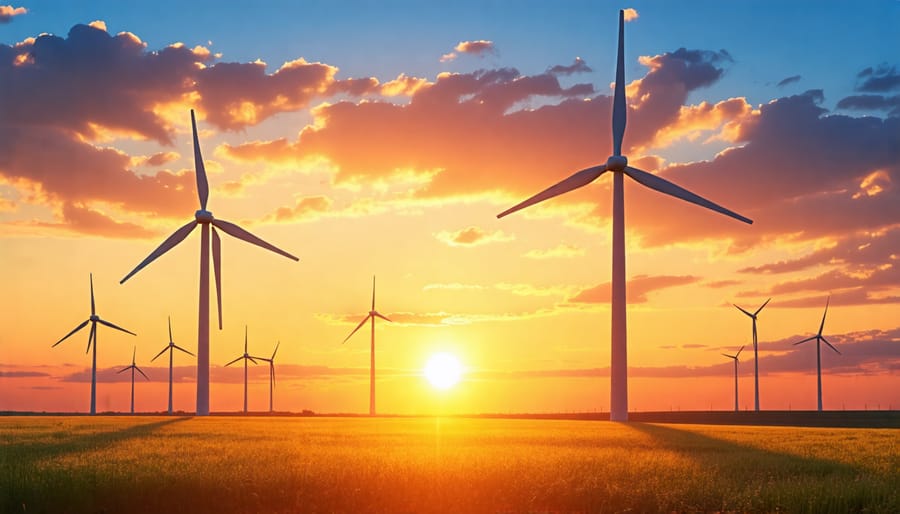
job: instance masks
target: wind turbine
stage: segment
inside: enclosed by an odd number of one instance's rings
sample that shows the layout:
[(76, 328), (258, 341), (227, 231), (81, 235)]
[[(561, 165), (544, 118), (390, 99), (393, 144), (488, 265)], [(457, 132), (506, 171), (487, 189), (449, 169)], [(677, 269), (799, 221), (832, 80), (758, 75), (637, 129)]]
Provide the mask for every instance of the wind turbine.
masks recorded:
[(90, 322), (91, 326), (86, 353), (93, 348), (92, 357), (91, 390), (90, 413), (92, 415), (96, 414), (96, 356), (97, 334), (97, 323), (101, 324), (132, 335), (136, 334), (102, 319), (96, 313), (95, 302), (92, 281), (92, 272), (90, 278), (91, 308), (91, 314), (89, 318), (83, 322), (61, 339), (51, 346), (55, 347), (63, 341), (83, 328)]
[(270, 407), (269, 412), (272, 413), (273, 411), (273, 392), (275, 381), (275, 374), (274, 359), (278, 349), (280, 345), (280, 340), (276, 345), (271, 358), (255, 357), (258, 360), (264, 361), (269, 363), (270, 371)]
[(370, 357), (370, 408), (369, 415), (373, 417), (376, 413), (375, 404), (375, 316), (390, 322), (392, 321), (375, 310), (375, 276), (373, 276), (373, 288), (371, 309), (367, 315), (359, 324), (345, 339), (342, 344), (347, 342), (366, 322), (371, 319), (371, 334)]
[(173, 415), (173, 354), (175, 349), (196, 357), (193, 353), (175, 344), (173, 341), (171, 325), (171, 317), (168, 318), (169, 340), (169, 344), (150, 361), (152, 362), (157, 358), (167, 351), (169, 351), (169, 382), (168, 405), (168, 414)]
[(624, 175), (628, 176), (644, 186), (734, 218), (749, 224), (751, 220), (701, 197), (665, 179), (630, 166), (626, 157), (622, 155), (622, 141), (625, 130), (627, 109), (625, 94), (624, 69), (624, 11), (620, 10), (619, 17), (618, 51), (612, 119), (613, 145), (613, 155), (608, 158), (606, 163), (580, 170), (571, 176), (505, 211), (496, 216), (500, 218), (524, 208), (589, 184), (608, 171), (613, 172), (613, 225), (611, 353), (611, 398), (610, 419), (614, 421), (628, 421), (627, 393), (627, 353), (624, 215)]
[(793, 345), (798, 345), (809, 341), (816, 340), (817, 344), (817, 405), (818, 411), (822, 412), (822, 389), (821, 366), (821, 342), (823, 342), (835, 352), (840, 355), (841, 353), (822, 336), (823, 329), (830, 298), (826, 300), (826, 305), (822, 320), (817, 334), (813, 336), (795, 343)]
[(248, 411), (248, 360), (253, 362), (254, 364), (258, 364), (254, 357), (250, 356), (248, 352), (247, 331), (247, 327), (245, 324), (245, 347), (244, 354), (225, 365), (226, 367), (243, 359), (244, 361), (244, 398), (243, 411), (246, 415)]
[(734, 363), (734, 378), (735, 400), (735, 412), (739, 412), (738, 395), (738, 357), (744, 348), (743, 345), (735, 355), (730, 355), (722, 353), (723, 356), (733, 359)]
[(196, 415), (209, 415), (209, 275), (210, 229), (212, 224), (212, 252), (216, 286), (219, 326), (222, 330), (221, 273), (221, 258), (220, 239), (215, 227), (236, 238), (279, 254), (298, 262), (298, 258), (266, 242), (234, 224), (214, 217), (206, 208), (209, 190), (207, 179), (200, 149), (194, 113), (191, 109), (191, 116), (196, 177), (200, 208), (195, 214), (195, 219), (178, 229), (119, 282), (123, 283), (150, 263), (173, 248), (188, 236), (198, 224), (201, 227), (199, 302), (197, 380), (197, 398)]
[(149, 379), (140, 368), (136, 366), (135, 360), (136, 352), (136, 347), (133, 352), (133, 360), (131, 365), (120, 370), (116, 373), (121, 373), (127, 370), (131, 369), (131, 406), (130, 413), (134, 415), (134, 387), (135, 371), (139, 372), (145, 379), (149, 381)]
[(769, 302), (772, 298), (768, 298), (755, 312), (751, 313), (737, 305), (733, 304), (735, 307), (752, 319), (752, 341), (754, 352), (754, 376), (755, 410), (758, 413), (760, 409), (759, 402), (759, 386), (758, 363), (758, 349), (757, 326), (757, 316)]

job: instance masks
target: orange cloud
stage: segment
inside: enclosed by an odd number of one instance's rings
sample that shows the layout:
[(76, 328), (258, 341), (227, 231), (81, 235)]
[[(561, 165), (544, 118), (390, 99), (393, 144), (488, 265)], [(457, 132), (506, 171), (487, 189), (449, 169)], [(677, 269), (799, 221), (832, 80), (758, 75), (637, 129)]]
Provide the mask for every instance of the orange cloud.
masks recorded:
[(318, 195), (320, 196), (308, 196), (297, 199), (295, 205), (290, 207), (280, 207), (272, 214), (266, 217), (267, 221), (285, 222), (306, 221), (318, 218), (324, 213), (329, 211), (333, 202), (329, 197)]
[(569, 244), (562, 243), (552, 248), (546, 249), (536, 249), (526, 252), (523, 256), (527, 258), (535, 259), (568, 258), (582, 256), (586, 253), (584, 248)]
[(625, 8), (624, 11), (624, 21), (627, 22), (633, 21), (639, 17), (637, 10), (633, 8)]
[[(629, 304), (648, 302), (648, 294), (661, 289), (674, 287), (698, 282), (700, 278), (693, 276), (657, 276), (637, 275), (629, 279), (626, 290), (627, 300)], [(571, 303), (609, 303), (611, 299), (611, 283), (607, 282), (597, 286), (583, 290), (567, 301)]]
[(497, 53), (493, 42), (486, 40), (476, 40), (474, 41), (464, 41), (460, 42), (455, 46), (454, 51), (443, 55), (440, 59), (441, 62), (448, 62), (456, 59), (461, 54), (468, 54), (482, 57), (488, 54)]
[(29, 11), (24, 7), (14, 7), (10, 5), (0, 5), (0, 24), (7, 23), (11, 21), (13, 17), (23, 15)]
[(443, 231), (435, 234), (435, 237), (442, 242), (450, 246), (461, 247), (471, 247), (496, 242), (503, 242), (513, 240), (514, 236), (506, 234), (501, 231), (488, 232), (478, 227), (473, 226), (451, 232), (449, 231)]

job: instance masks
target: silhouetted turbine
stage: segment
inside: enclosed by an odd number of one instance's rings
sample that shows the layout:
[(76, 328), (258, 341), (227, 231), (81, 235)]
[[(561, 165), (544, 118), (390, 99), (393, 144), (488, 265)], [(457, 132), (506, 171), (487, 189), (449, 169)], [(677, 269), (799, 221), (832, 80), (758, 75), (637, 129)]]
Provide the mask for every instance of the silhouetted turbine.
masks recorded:
[(92, 281), (92, 273), (90, 276), (91, 316), (83, 322), (61, 339), (51, 346), (55, 347), (63, 341), (83, 328), (90, 322), (91, 326), (86, 353), (93, 348), (92, 357), (91, 388), (90, 413), (93, 416), (96, 412), (96, 355), (97, 333), (97, 322), (109, 327), (132, 335), (136, 334), (102, 319), (96, 313)]
[(264, 361), (269, 363), (270, 371), (270, 406), (269, 413), (273, 412), (273, 394), (275, 382), (275, 374), (274, 359), (280, 345), (280, 341), (277, 343), (272, 355), (270, 358), (254, 357), (258, 360)]
[(151, 361), (152, 362), (157, 358), (167, 351), (169, 351), (169, 379), (168, 402), (168, 413), (169, 415), (173, 414), (173, 354), (175, 349), (196, 357), (193, 353), (177, 345), (173, 341), (171, 324), (171, 320), (169, 316), (168, 320), (169, 342), (167, 346), (156, 355)]
[(249, 355), (248, 351), (247, 330), (247, 326), (245, 326), (245, 347), (243, 355), (226, 364), (225, 367), (227, 367), (234, 363), (244, 359), (244, 395), (243, 412), (248, 413), (248, 365), (247, 361), (251, 361), (255, 364), (257, 364), (255, 358)]
[(359, 324), (345, 339), (342, 344), (346, 342), (354, 334), (369, 320), (371, 320), (371, 333), (370, 356), (370, 416), (376, 415), (375, 400), (375, 316), (390, 322), (392, 321), (375, 310), (375, 276), (373, 276), (373, 288), (371, 309), (367, 315)]
[(757, 316), (770, 301), (772, 298), (768, 298), (755, 312), (751, 313), (737, 305), (732, 304), (738, 309), (752, 319), (752, 341), (754, 352), (754, 388), (755, 410), (757, 413), (760, 409), (759, 398), (759, 385), (758, 362), (758, 347), (757, 324)]
[(821, 412), (823, 410), (822, 401), (822, 388), (821, 365), (821, 342), (823, 342), (835, 352), (841, 354), (838, 350), (825, 339), (822, 335), (825, 320), (830, 299), (826, 299), (826, 305), (822, 320), (817, 334), (813, 336), (795, 343), (793, 345), (797, 345), (814, 340), (817, 342), (816, 349), (817, 347), (817, 410)]
[(501, 218), (519, 210), (589, 184), (608, 171), (613, 172), (613, 254), (612, 258), (611, 393), (610, 419), (614, 421), (627, 421), (628, 415), (627, 392), (627, 355), (625, 253), (624, 230), (624, 189), (623, 182), (625, 174), (646, 187), (707, 208), (747, 223), (753, 222), (749, 219), (718, 205), (660, 177), (627, 165), (629, 161), (622, 154), (622, 142), (626, 124), (626, 107), (624, 72), (624, 11), (620, 10), (617, 65), (612, 120), (613, 142), (613, 155), (609, 157), (606, 163), (581, 170), (564, 180), (501, 213), (496, 217)]
[[(119, 282), (123, 283), (150, 263), (173, 248), (188, 236), (197, 225), (201, 226), (200, 269), (198, 335), (197, 402), (196, 415), (209, 415), (209, 277), (210, 225), (219, 229), (236, 238), (298, 261), (298, 258), (266, 242), (235, 224), (213, 217), (212, 213), (206, 210), (209, 188), (199, 144), (194, 113), (191, 109), (196, 177), (200, 208), (195, 214), (195, 219), (178, 229), (134, 269)], [(219, 329), (222, 330), (221, 273), (221, 243), (217, 231), (212, 227), (212, 250), (217, 296)]]
[(739, 412), (738, 393), (738, 357), (744, 348), (743, 345), (734, 356), (722, 353), (722, 355), (729, 358), (734, 360), (734, 391), (735, 395), (734, 406), (735, 412)]
[(136, 348), (134, 348), (133, 353), (133, 359), (131, 365), (120, 370), (116, 373), (118, 374), (130, 369), (131, 371), (131, 404), (130, 413), (134, 415), (134, 389), (135, 371), (139, 372), (145, 379), (149, 381), (149, 379), (145, 373), (138, 367), (136, 365), (135, 360), (136, 352)]

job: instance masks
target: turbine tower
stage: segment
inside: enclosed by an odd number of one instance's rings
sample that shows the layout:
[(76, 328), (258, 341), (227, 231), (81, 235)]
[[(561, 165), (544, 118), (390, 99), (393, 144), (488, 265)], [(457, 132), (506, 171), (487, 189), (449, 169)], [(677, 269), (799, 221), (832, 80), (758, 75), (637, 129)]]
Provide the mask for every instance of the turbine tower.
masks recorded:
[(817, 356), (817, 408), (820, 413), (823, 409), (822, 404), (822, 388), (821, 365), (821, 342), (823, 342), (835, 352), (840, 355), (841, 353), (822, 336), (824, 326), (825, 318), (827, 314), (828, 305), (830, 298), (826, 300), (826, 305), (822, 320), (817, 334), (813, 336), (795, 343), (794, 345), (802, 344), (809, 341), (816, 340)]
[(169, 340), (169, 344), (150, 361), (153, 362), (157, 358), (167, 351), (169, 351), (169, 380), (168, 403), (168, 414), (173, 415), (173, 354), (175, 349), (196, 357), (193, 353), (175, 344), (173, 341), (171, 325), (171, 317), (168, 318)]
[(270, 373), (270, 407), (269, 411), (270, 413), (274, 412), (273, 407), (273, 393), (275, 381), (275, 374), (274, 359), (280, 345), (280, 341), (277, 343), (272, 355), (271, 358), (255, 357), (255, 359), (269, 363)]
[(624, 72), (624, 11), (619, 11), (618, 49), (612, 119), (613, 155), (608, 158), (606, 163), (580, 170), (571, 176), (505, 211), (496, 216), (500, 218), (522, 209), (589, 184), (608, 171), (613, 172), (613, 205), (612, 210), (613, 240), (612, 271), (611, 378), (610, 419), (614, 421), (628, 421), (627, 390), (626, 274), (625, 269), (624, 212), (624, 175), (628, 176), (646, 187), (707, 208), (749, 224), (751, 220), (701, 197), (665, 179), (628, 165), (628, 159), (622, 155), (622, 142), (626, 124), (626, 107)]
[(759, 412), (760, 408), (759, 403), (759, 386), (758, 363), (758, 348), (757, 325), (757, 316), (769, 302), (772, 298), (768, 298), (755, 312), (751, 313), (735, 304), (732, 304), (739, 310), (752, 319), (752, 341), (754, 352), (754, 385), (755, 411)]
[(123, 283), (150, 263), (173, 248), (187, 237), (197, 225), (201, 225), (198, 338), (197, 387), (196, 415), (209, 415), (209, 273), (210, 229), (212, 233), (212, 251), (217, 298), (219, 329), (222, 330), (221, 273), (221, 242), (215, 227), (236, 238), (279, 254), (298, 262), (298, 258), (266, 242), (233, 223), (213, 217), (212, 213), (206, 209), (209, 189), (199, 143), (194, 111), (191, 109), (191, 116), (196, 177), (200, 208), (195, 214), (195, 219), (178, 229), (119, 282)]
[(722, 355), (728, 358), (733, 359), (734, 363), (734, 390), (735, 394), (734, 407), (735, 412), (739, 412), (738, 393), (738, 358), (744, 347), (743, 345), (735, 355), (730, 355), (722, 353)]
[(254, 357), (250, 356), (248, 352), (247, 331), (247, 327), (245, 324), (245, 347), (244, 354), (225, 365), (225, 367), (230, 366), (230, 365), (243, 359), (244, 361), (244, 396), (243, 411), (246, 415), (248, 411), (248, 360), (253, 362), (254, 364), (258, 364)]
[(370, 404), (369, 415), (372, 416), (376, 415), (375, 400), (375, 316), (390, 322), (392, 321), (375, 310), (375, 276), (373, 276), (373, 285), (371, 309), (365, 318), (359, 324), (345, 339), (342, 344), (347, 342), (368, 320), (371, 320), (371, 333), (370, 356)]
[(96, 313), (95, 302), (92, 281), (92, 274), (90, 274), (91, 316), (83, 322), (61, 339), (51, 346), (55, 347), (63, 341), (83, 328), (90, 322), (91, 326), (86, 353), (93, 348), (92, 357), (91, 388), (90, 413), (92, 415), (96, 414), (96, 356), (97, 334), (97, 322), (108, 327), (133, 335), (137, 335), (136, 334), (102, 319)]
[(136, 347), (133, 352), (133, 359), (131, 365), (120, 370), (116, 373), (121, 373), (127, 370), (131, 369), (131, 404), (130, 413), (134, 415), (134, 389), (135, 371), (139, 372), (145, 379), (149, 381), (149, 379), (140, 368), (136, 366), (135, 360), (136, 352)]

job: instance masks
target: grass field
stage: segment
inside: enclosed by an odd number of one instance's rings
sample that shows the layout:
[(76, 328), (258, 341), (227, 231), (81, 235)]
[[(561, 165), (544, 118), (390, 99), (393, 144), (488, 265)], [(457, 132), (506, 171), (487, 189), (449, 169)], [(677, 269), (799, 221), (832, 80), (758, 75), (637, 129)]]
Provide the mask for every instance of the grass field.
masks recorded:
[(900, 431), (893, 429), (854, 429), (681, 425), (509, 419), (355, 418), (0, 417), (0, 511), (7, 513), (189, 512), (193, 513), (366, 512), (695, 512), (900, 512)]

